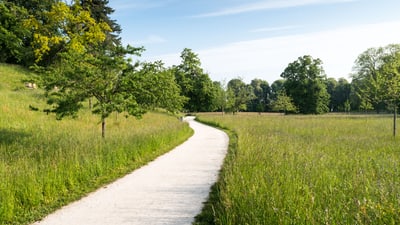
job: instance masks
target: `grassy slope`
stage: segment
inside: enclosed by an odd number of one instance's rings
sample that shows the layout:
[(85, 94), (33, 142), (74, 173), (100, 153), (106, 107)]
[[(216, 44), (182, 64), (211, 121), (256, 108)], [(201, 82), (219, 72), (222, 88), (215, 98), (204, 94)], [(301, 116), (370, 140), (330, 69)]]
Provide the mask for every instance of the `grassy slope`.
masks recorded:
[(192, 134), (192, 130), (185, 124), (180, 122), (175, 117), (160, 113), (147, 113), (141, 121), (131, 118), (126, 119), (121, 115), (113, 115), (108, 119), (107, 134), (106, 140), (102, 140), (98, 117), (94, 116), (87, 110), (80, 113), (77, 119), (65, 119), (58, 122), (53, 115), (47, 115), (40, 111), (33, 111), (29, 109), (29, 105), (43, 109), (45, 105), (41, 90), (26, 89), (21, 81), (30, 77), (29, 73), (21, 67), (8, 65), (0, 64), (0, 204), (0, 224), (26, 224), (38, 219), (57, 208), (84, 195), (100, 186), (117, 178), (159, 156), (185, 140)]
[[(214, 194), (208, 209), (208, 214), (213, 216), (200, 219), (198, 224), (364, 224), (400, 224), (400, 140), (391, 138), (391, 118), (378, 116), (243, 116), (217, 116), (203, 115), (201, 119), (234, 130), (238, 137), (237, 146), (231, 149), (226, 160), (220, 179), (214, 189)], [(203, 215), (208, 215), (206, 210)]]

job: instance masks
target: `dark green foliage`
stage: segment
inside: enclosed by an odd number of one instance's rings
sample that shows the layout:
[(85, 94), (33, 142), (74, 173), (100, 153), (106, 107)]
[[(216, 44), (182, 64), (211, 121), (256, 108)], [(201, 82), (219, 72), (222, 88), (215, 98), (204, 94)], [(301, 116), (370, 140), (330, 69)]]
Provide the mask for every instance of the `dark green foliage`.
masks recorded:
[(330, 96), (330, 100), (329, 107), (331, 112), (349, 112), (350, 110), (350, 106), (351, 84), (344, 78), (340, 78), (337, 80), (333, 79), (335, 78), (330, 78), (328, 79), (327, 80), (327, 90)]
[(269, 109), (270, 97), (271, 89), (267, 81), (259, 79), (253, 79), (250, 84), (253, 90), (254, 94), (254, 99), (250, 100), (248, 106), (248, 111), (257, 112), (264, 112), (268, 110)]
[[(21, 26), (20, 29), (15, 29), (11, 28), (7, 31), (11, 33), (19, 34), (18, 36), (23, 42), (15, 42), (19, 44), (19, 48), (22, 48), (22, 57), (18, 58), (14, 63), (18, 63), (27, 67), (31, 66), (35, 63), (34, 46), (33, 42), (34, 38), (34, 34), (36, 29), (27, 22), (28, 18), (30, 19), (34, 18), (35, 20), (40, 22), (41, 25), (45, 25), (50, 23), (51, 19), (46, 15), (59, 0), (7, 0), (3, 2), (10, 4), (13, 3), (25, 12), (18, 15), (15, 18)], [(61, 48), (53, 48), (48, 56), (42, 61), (42, 65), (44, 65), (55, 56), (57, 52)], [(55, 27), (48, 30), (49, 34), (53, 35), (58, 34), (59, 30)], [(23, 28), (24, 32), (22, 34), (18, 31)], [(19, 49), (14, 47), (12, 50), (16, 51)]]
[(23, 7), (28, 10), (30, 14), (33, 14), (38, 15), (43, 12), (45, 11), (49, 11), (54, 4), (58, 2), (60, 2), (60, 0), (11, 0), (17, 5)]
[(230, 103), (230, 110), (234, 113), (247, 110), (247, 103), (249, 102), (256, 97), (254, 94), (254, 90), (252, 86), (250, 85), (245, 84), (241, 79), (237, 78), (238, 79), (232, 79), (228, 84), (228, 96)]
[(271, 102), (271, 109), (276, 112), (291, 113), (296, 113), (297, 111), (297, 109), (293, 102), (292, 98), (291, 98), (288, 96), (287, 96), (285, 91), (281, 91), (277, 93), (277, 96), (275, 100)]
[(26, 42), (26, 38), (29, 37), (30, 33), (29, 29), (24, 26), (24, 20), (28, 18), (29, 15), (26, 9), (17, 5), (12, 2), (4, 1), (6, 2), (0, 2), (0, 62), (3, 62), (15, 64), (19, 63), (23, 64), (27, 64), (31, 55), (33, 55), (29, 53), (31, 52), (30, 48), (29, 43)]
[(172, 71), (164, 68), (160, 62), (130, 65), (124, 58), (126, 53), (135, 54), (139, 54), (141, 49), (128, 47), (128, 48), (120, 48), (119, 51), (112, 54), (104, 54), (95, 56), (90, 54), (82, 54), (71, 52), (61, 54), (61, 61), (49, 68), (43, 79), (43, 83), (46, 89), (49, 99), (48, 103), (53, 106), (52, 112), (56, 112), (58, 119), (67, 116), (74, 116), (82, 107), (82, 103), (90, 98), (95, 99), (92, 111), (100, 116), (102, 122), (103, 136), (105, 135), (105, 120), (114, 112), (126, 112), (130, 115), (139, 118), (148, 111), (157, 107), (163, 108), (173, 112), (179, 111), (182, 107), (185, 98), (180, 95), (180, 91), (175, 81)]
[(378, 113), (386, 109), (388, 105), (397, 95), (397, 75), (398, 67), (396, 64), (396, 59), (400, 51), (400, 45), (388, 45), (388, 46), (376, 48), (371, 48), (360, 54), (355, 63), (354, 70), (352, 85), (361, 109), (366, 110), (371, 109), (375, 109)]
[(284, 90), (284, 84), (285, 80), (284, 79), (280, 79), (275, 81), (271, 84), (271, 92), (270, 99), (272, 100), (276, 100), (279, 93)]
[(93, 107), (93, 113), (100, 115), (104, 127), (105, 125), (105, 119), (113, 112), (121, 112), (125, 111), (134, 116), (139, 117), (146, 111), (139, 109), (136, 99), (128, 91), (128, 87), (130, 76), (129, 66), (123, 58), (124, 54), (119, 54), (109, 55), (105, 54), (95, 57), (90, 54), (82, 54), (74, 52), (67, 52), (60, 55), (61, 61), (48, 68), (46, 73), (42, 77), (43, 83), (49, 97), (48, 103), (53, 106), (52, 112), (55, 112), (60, 119), (65, 116), (74, 116), (82, 107), (82, 102), (89, 98), (95, 97), (96, 101)]
[(226, 84), (223, 82), (214, 81), (213, 84), (215, 92), (215, 96), (216, 96), (213, 103), (215, 106), (217, 111), (219, 111), (223, 113), (225, 112), (228, 107), (229, 109), (228, 98), (228, 94), (226, 88)]
[(182, 63), (174, 68), (176, 80), (180, 87), (182, 95), (188, 98), (188, 100), (184, 106), (184, 109), (190, 112), (199, 112), (214, 111), (216, 108), (215, 104), (216, 92), (216, 88), (213, 83), (208, 74), (204, 73), (203, 69), (201, 68), (201, 64), (200, 60), (197, 55), (191, 49), (185, 48), (181, 54)]
[(143, 63), (140, 65), (141, 69), (136, 71), (130, 71), (127, 88), (127, 91), (135, 97), (137, 103), (146, 109), (163, 108), (168, 110), (171, 112), (176, 112), (182, 109), (184, 103), (187, 99), (183, 96), (180, 95), (180, 89), (176, 82), (173, 69), (166, 69), (161, 61), (151, 63)]
[(284, 84), (287, 95), (291, 97), (298, 108), (300, 113), (309, 114), (319, 114), (328, 112), (329, 95), (327, 91), (325, 82), (326, 76), (322, 67), (322, 61), (319, 59), (314, 59), (310, 56), (306, 55), (291, 63), (288, 66), (280, 76), (286, 80)]
[(83, 9), (90, 11), (93, 18), (98, 22), (106, 22), (111, 29), (111, 32), (109, 32), (108, 31), (106, 40), (104, 43), (104, 47), (108, 47), (109, 48), (115, 46), (121, 45), (121, 39), (119, 35), (122, 31), (121, 27), (120, 26), (116, 21), (111, 19), (110, 16), (113, 12), (114, 14), (114, 9), (108, 6), (109, 1), (107, 0), (80, 0), (82, 5)]
[(383, 80), (379, 73), (378, 74), (379, 68), (383, 63), (382, 60), (384, 53), (384, 48), (371, 48), (360, 54), (355, 63), (354, 68), (355, 72), (352, 76), (353, 81), (352, 83), (358, 98), (360, 99), (360, 109), (364, 110), (375, 109), (378, 113), (385, 109), (385, 104), (383, 98), (383, 92), (386, 91), (382, 89)]

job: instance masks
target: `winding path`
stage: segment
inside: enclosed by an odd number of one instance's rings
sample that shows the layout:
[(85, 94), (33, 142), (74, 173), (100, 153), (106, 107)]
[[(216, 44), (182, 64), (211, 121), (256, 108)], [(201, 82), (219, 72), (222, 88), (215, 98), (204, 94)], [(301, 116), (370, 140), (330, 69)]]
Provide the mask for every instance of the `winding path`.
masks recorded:
[(217, 129), (196, 122), (193, 117), (187, 117), (186, 120), (195, 132), (193, 136), (170, 152), (158, 158), (147, 165), (104, 187), (82, 199), (67, 206), (46, 217), (42, 221), (34, 223), (34, 225), (93, 225), (125, 225), (145, 225), (170, 224), (176, 225), (191, 224), (196, 216), (201, 210), (204, 202), (208, 196), (211, 186), (216, 180), (228, 147), (228, 138), (225, 133)]

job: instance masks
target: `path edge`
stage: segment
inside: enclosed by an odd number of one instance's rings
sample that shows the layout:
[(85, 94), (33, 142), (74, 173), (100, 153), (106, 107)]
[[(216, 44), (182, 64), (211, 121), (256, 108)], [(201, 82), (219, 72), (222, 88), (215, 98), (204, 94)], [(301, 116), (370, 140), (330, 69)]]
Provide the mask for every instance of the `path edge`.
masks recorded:
[(222, 189), (222, 192), (226, 183), (223, 182), (224, 178), (224, 173), (231, 168), (232, 163), (235, 159), (238, 146), (238, 137), (237, 133), (227, 127), (220, 124), (216, 122), (204, 120), (196, 116), (195, 121), (215, 128), (220, 130), (224, 132), (228, 135), (228, 149), (220, 169), (218, 173), (217, 180), (211, 187), (207, 200), (203, 203), (203, 207), (198, 215), (195, 216), (194, 220), (193, 225), (203, 225), (218, 224), (218, 219), (216, 214), (220, 211), (224, 211), (224, 206), (222, 202), (222, 198), (220, 194)]

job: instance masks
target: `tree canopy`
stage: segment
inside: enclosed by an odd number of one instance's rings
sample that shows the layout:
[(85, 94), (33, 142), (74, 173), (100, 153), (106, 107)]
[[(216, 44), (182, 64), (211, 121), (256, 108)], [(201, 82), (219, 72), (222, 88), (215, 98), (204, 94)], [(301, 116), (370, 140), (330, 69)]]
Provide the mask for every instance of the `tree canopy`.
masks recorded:
[(400, 45), (388, 45), (388, 46), (376, 48), (371, 48), (360, 54), (355, 63), (354, 72), (352, 75), (355, 92), (361, 101), (361, 105), (366, 108), (369, 105), (378, 112), (384, 110), (386, 107), (388, 99), (392, 99), (393, 98), (388, 91), (393, 89), (393, 79), (396, 79), (396, 76), (392, 76), (393, 73), (387, 72), (389, 67), (394, 68), (396, 58), (400, 51)]
[(0, 50), (0, 62), (26, 64), (27, 60), (28, 61), (30, 49), (29, 43), (26, 43), (26, 38), (30, 36), (30, 30), (24, 25), (24, 21), (29, 18), (28, 10), (12, 2), (4, 2), (0, 1)]
[(188, 99), (184, 105), (184, 109), (190, 112), (201, 112), (212, 111), (216, 109), (215, 100), (217, 92), (217, 87), (214, 87), (214, 84), (207, 73), (205, 73), (201, 67), (201, 63), (198, 55), (194, 53), (191, 49), (185, 48), (181, 54), (181, 64), (175, 67), (175, 74), (176, 80), (180, 87), (183, 95)]
[(250, 86), (252, 87), (254, 94), (254, 98), (249, 102), (248, 107), (247, 107), (249, 111), (258, 112), (263, 112), (267, 110), (270, 102), (270, 94), (271, 90), (269, 85), (267, 81), (259, 79), (254, 79), (250, 82)]
[(228, 92), (230, 96), (232, 103), (230, 104), (231, 108), (231, 111), (235, 113), (237, 112), (244, 111), (247, 109), (247, 103), (253, 99), (255, 98), (253, 87), (250, 85), (245, 84), (242, 79), (238, 78), (229, 81), (228, 86)]
[[(29, 40), (29, 45), (19, 45), (31, 49), (35, 69), (39, 74), (42, 87), (46, 90), (46, 95), (50, 108), (44, 111), (49, 112), (54, 112), (58, 119), (68, 116), (75, 116), (83, 106), (85, 101), (94, 99), (92, 112), (100, 116), (102, 127), (102, 135), (105, 136), (106, 120), (112, 112), (123, 113), (139, 118), (147, 111), (159, 107), (175, 112), (181, 109), (185, 100), (180, 94), (180, 89), (176, 82), (173, 71), (164, 67), (161, 62), (133, 63), (127, 59), (127, 55), (135, 55), (139, 56), (144, 49), (121, 45), (119, 34), (121, 30), (119, 25), (108, 16), (115, 10), (107, 6), (108, 0), (75, 0), (68, 4), (62, 1), (48, 0), (42, 2), (34, 0), (30, 1), (17, 1), (15, 5), (8, 2), (1, 2), (0, 7), (10, 13), (1, 17), (2, 21), (0, 32), (13, 29), (14, 33), (0, 42), (0, 46), (6, 46), (10, 51), (15, 53), (12, 60), (19, 60), (18, 48), (9, 45), (10, 40), (18, 44), (18, 38)], [(21, 38), (17, 34), (18, 29), (11, 26), (16, 26), (21, 29)], [(4, 28), (3, 24), (13, 25)], [(16, 17), (19, 11), (21, 18)], [(33, 7), (27, 10), (26, 6)], [(36, 11), (31, 9), (41, 9)]]
[(328, 102), (329, 104), (329, 95), (326, 89), (326, 83), (325, 85), (326, 76), (322, 66), (322, 61), (319, 59), (313, 59), (310, 55), (306, 55), (299, 58), (295, 61), (289, 64), (281, 75), (285, 80), (284, 84), (287, 95), (292, 98), (295, 105), (299, 110), (300, 113), (311, 114), (321, 114), (329, 111)]

